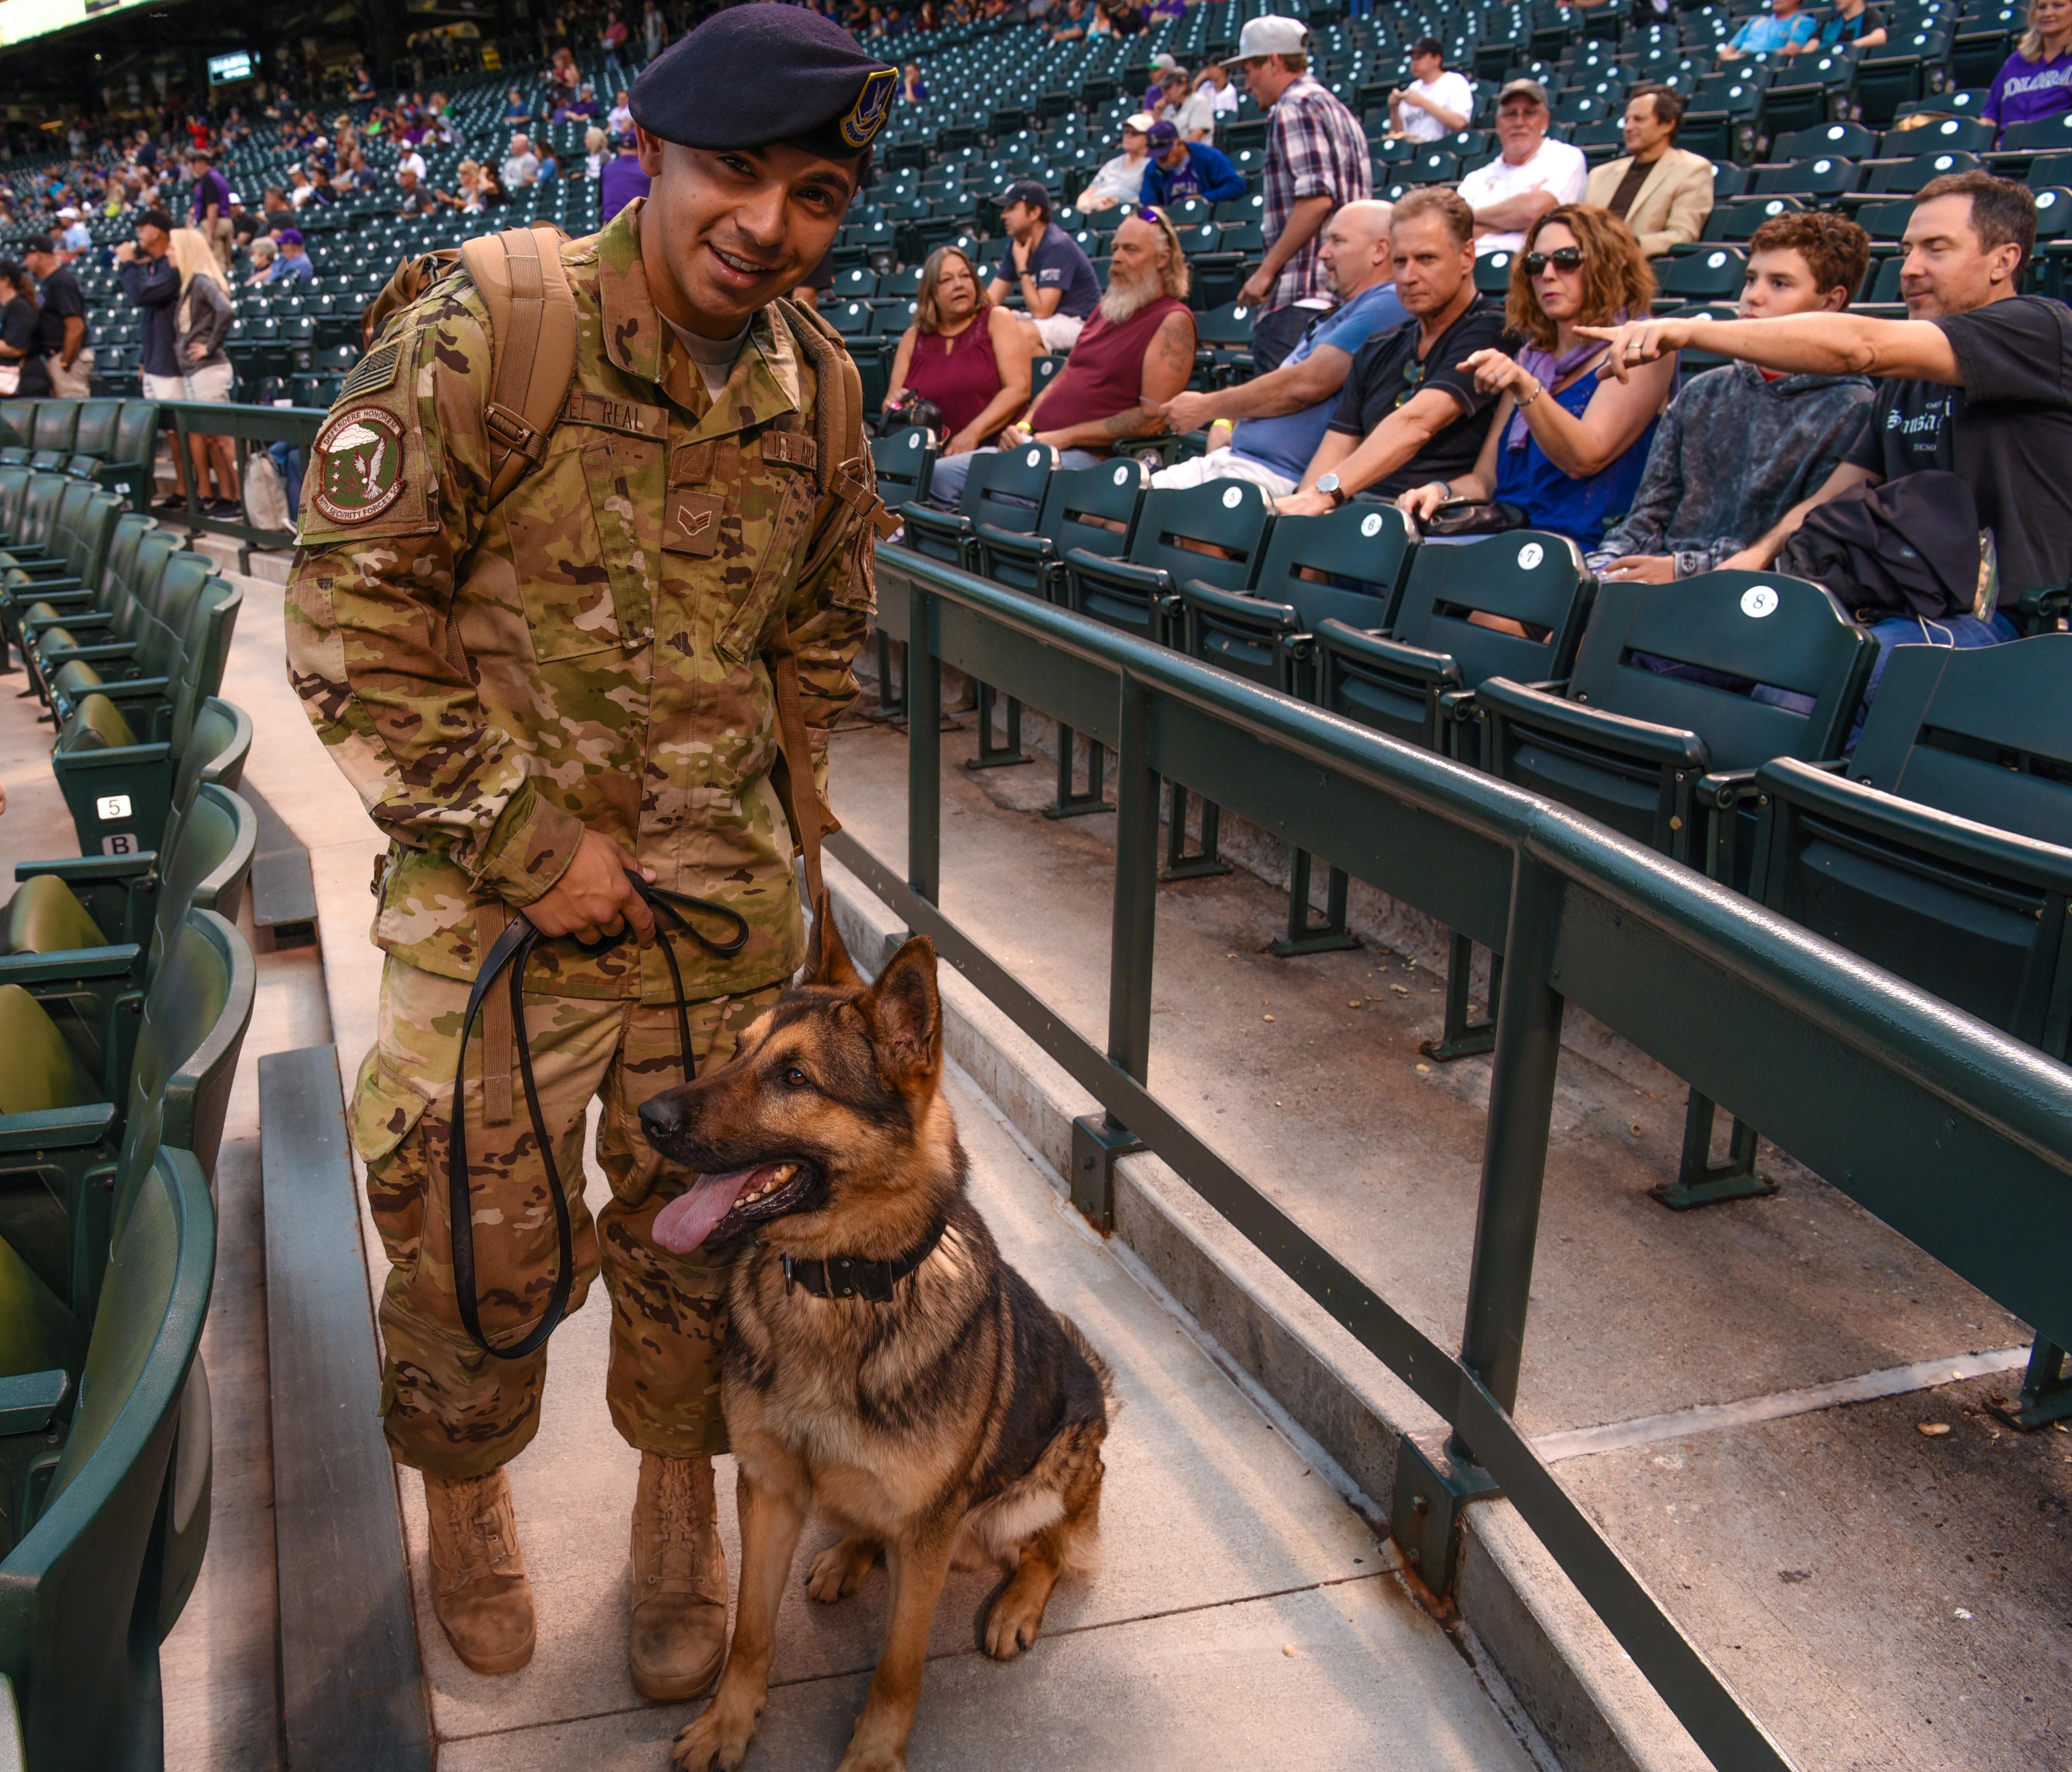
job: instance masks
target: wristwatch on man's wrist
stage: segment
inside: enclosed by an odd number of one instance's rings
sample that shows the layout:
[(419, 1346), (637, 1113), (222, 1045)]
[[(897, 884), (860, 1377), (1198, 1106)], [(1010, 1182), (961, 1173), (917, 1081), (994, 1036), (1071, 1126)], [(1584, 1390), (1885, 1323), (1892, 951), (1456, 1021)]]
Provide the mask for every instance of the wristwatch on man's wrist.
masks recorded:
[(1348, 501), (1350, 495), (1342, 487), (1338, 475), (1335, 473), (1330, 473), (1320, 478), (1313, 490), (1330, 499), (1334, 509), (1342, 507)]

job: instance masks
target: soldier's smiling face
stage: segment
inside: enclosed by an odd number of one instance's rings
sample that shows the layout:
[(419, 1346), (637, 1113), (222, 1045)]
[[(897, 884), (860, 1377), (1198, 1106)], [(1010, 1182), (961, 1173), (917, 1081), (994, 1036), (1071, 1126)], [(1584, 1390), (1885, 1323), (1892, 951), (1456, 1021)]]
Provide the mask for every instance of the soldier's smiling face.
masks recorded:
[(639, 129), (639, 163), (655, 182), (640, 220), (642, 257), (652, 294), (664, 315), (686, 330), (717, 338), (731, 337), (758, 308), (799, 285), (828, 252), (857, 186), (858, 163), (827, 158), (786, 143), (739, 150), (706, 150), (665, 142)]

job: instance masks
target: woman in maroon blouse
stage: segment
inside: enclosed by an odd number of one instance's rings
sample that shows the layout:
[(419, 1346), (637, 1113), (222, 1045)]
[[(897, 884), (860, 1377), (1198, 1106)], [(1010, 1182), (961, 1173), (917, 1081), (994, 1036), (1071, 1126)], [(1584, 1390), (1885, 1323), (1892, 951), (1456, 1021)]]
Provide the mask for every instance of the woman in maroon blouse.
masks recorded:
[(1020, 324), (1006, 308), (986, 306), (972, 263), (955, 246), (937, 248), (925, 261), (915, 323), (902, 335), (884, 406), (889, 413), (914, 398), (934, 402), (948, 434), (944, 454), (968, 453), (989, 443), (1030, 399), (1035, 328)]

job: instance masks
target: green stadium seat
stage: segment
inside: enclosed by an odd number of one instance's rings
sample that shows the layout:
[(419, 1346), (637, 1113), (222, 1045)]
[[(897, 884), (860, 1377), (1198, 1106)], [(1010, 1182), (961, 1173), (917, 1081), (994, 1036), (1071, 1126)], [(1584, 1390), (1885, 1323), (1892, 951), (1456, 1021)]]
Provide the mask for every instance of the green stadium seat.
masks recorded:
[(1368, 633), (1383, 631), (1393, 619), (1404, 579), (1418, 549), (1408, 520), (1392, 507), (1357, 503), (1321, 516), (1277, 519), (1252, 589), (1234, 593), (1191, 577), (1179, 583), (1183, 648), (1191, 656), (1285, 693), (1314, 699), (1315, 634), (1329, 620)]
[(31, 447), (38, 401), (31, 399), (10, 398), (0, 401), (0, 441), (25, 448)]
[(124, 492), (133, 511), (146, 512), (152, 501), (152, 469), (160, 428), (160, 411), (157, 401), (126, 399), (123, 403), (100, 475), (101, 484)]
[(79, 409), (76, 401), (52, 399), (43, 401), (37, 406), (30, 439), (31, 448), (35, 450), (55, 450), (68, 455), (72, 451)]
[(910, 502), (899, 512), (906, 527), (905, 546), (975, 572), (979, 570), (977, 528), (983, 523), (1010, 532), (1022, 525), (1032, 532), (1038, 520), (1046, 487), (1055, 463), (1055, 452), (1046, 445), (1034, 443), (981, 455), (972, 463), (955, 513)]
[[(51, 1012), (52, 1000), (19, 985), (0, 993), (0, 1021), (36, 1088), (10, 1087), (4, 1099), (49, 1102), (0, 1112), (0, 1235), (72, 1309), (89, 1309), (102, 1281), (109, 1240), (162, 1137), (190, 1148), (212, 1174), (241, 1043), (249, 1024), (257, 976), (250, 950), (226, 918), (195, 906), (175, 924), (150, 990), (130, 1001), (128, 1013), (137, 1025), (120, 1059), (113, 1058), (97, 1072), (79, 1059), (63, 1022)], [(58, 1046), (71, 1053), (79, 1069), (64, 1070)]]
[(1063, 602), (1062, 586), (1053, 590), (1066, 552), (1075, 550), (1122, 555), (1132, 538), (1146, 477), (1141, 463), (1126, 458), (1077, 470), (1053, 471), (1046, 483), (1042, 504), (1034, 529), (1025, 532), (984, 522), (974, 526), (981, 574), (1017, 590), (1051, 601)]
[[(86, 1352), (76, 1407), (47, 1486), (31, 1490), (0, 1574), (12, 1598), (0, 1646), (14, 1685), (29, 1766), (84, 1770), (124, 1765), (131, 1741), (161, 1734), (158, 1645), (166, 1630), (158, 1574), (168, 1551), (157, 1527), (212, 1282), (216, 1219), (206, 1181), (192, 1154), (167, 1145), (157, 1153), (123, 1228)], [(183, 1522), (189, 1539), (206, 1520)], [(182, 1547), (187, 1560), (199, 1554), (191, 1543)]]
[(1128, 545), (1119, 557), (1099, 549), (1067, 548), (1061, 555), (1063, 602), (1075, 612), (1161, 644), (1176, 637), (1180, 608), (1178, 585), (1184, 580), (1231, 590), (1249, 586), (1260, 562), (1274, 517), (1273, 502), (1264, 489), (1249, 481), (1215, 480), (1188, 489), (1150, 488), (1144, 495)]
[(874, 441), (871, 446), (880, 498), (892, 508), (925, 500), (936, 453), (933, 435), (923, 426), (909, 426)]
[[(1819, 586), (1782, 575), (1721, 570), (1661, 586), (1614, 581), (1602, 585), (1570, 679), (1535, 685), (1493, 676), (1477, 693), (1483, 723), (1482, 765), (1504, 779), (1591, 816), (1729, 885), (1745, 889), (1753, 846), (1758, 767), (1780, 755), (1815, 763), (1839, 756), (1876, 654), (1875, 643)], [(1725, 1164), (1711, 1161), (1712, 1104), (1692, 1092), (1679, 1178), (1654, 1190), (1659, 1200), (1677, 1209), (1774, 1190), (1755, 1170), (1755, 1130), (1737, 1124)]]

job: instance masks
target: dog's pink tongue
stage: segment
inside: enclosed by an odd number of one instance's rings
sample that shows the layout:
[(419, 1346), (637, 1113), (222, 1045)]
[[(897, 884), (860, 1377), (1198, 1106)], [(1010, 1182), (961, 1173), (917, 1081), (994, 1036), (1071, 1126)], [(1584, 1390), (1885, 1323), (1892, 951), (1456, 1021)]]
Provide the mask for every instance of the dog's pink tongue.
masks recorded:
[(726, 1215), (746, 1186), (770, 1166), (759, 1166), (736, 1171), (702, 1175), (686, 1193), (664, 1207), (656, 1219), (653, 1229), (654, 1240), (664, 1248), (678, 1254), (688, 1254), (699, 1248), (713, 1230)]

